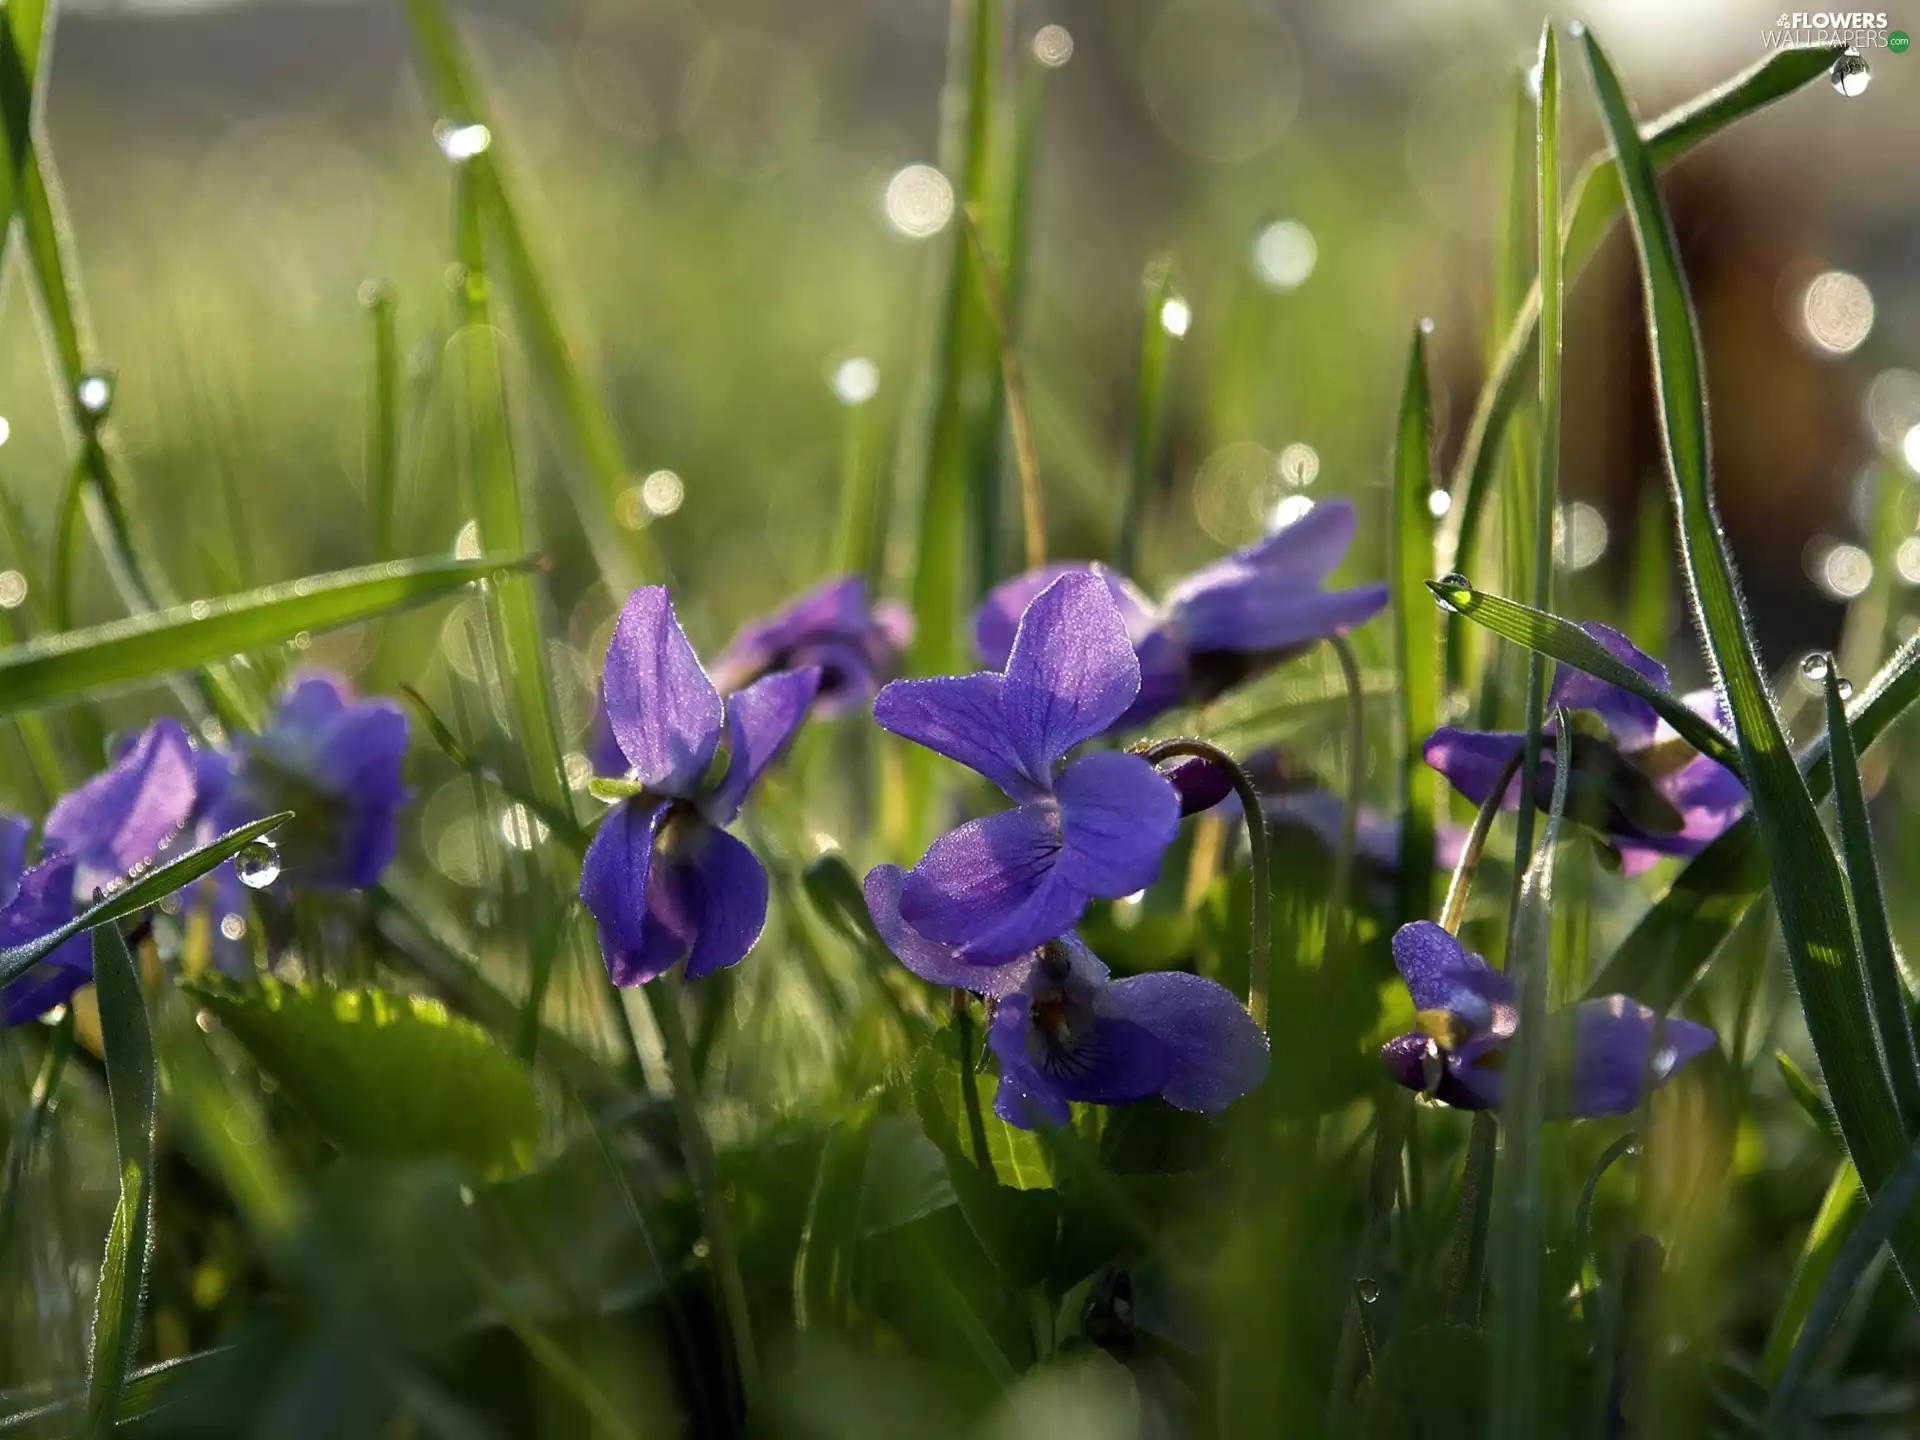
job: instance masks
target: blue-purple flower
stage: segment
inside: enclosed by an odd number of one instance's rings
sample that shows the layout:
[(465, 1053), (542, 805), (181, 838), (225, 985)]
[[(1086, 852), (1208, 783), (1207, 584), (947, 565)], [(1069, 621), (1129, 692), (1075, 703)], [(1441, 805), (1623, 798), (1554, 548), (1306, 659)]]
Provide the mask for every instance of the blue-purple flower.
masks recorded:
[[(1749, 796), (1739, 778), (1720, 763), (1691, 749), (1643, 698), (1567, 666), (1559, 666), (1548, 704), (1592, 713), (1605, 728), (1605, 736), (1575, 731), (1567, 813), (1598, 828), (1618, 851), (1627, 873), (1642, 871), (1664, 856), (1693, 856), (1721, 834), (1745, 811)], [(1442, 726), (1426, 741), (1424, 756), (1466, 799), (1482, 804), (1525, 742), (1521, 732), (1484, 732)], [(1666, 668), (1608, 626), (1589, 622), (1580, 628), (1663, 692), (1671, 688)], [(1555, 770), (1554, 746), (1544, 746), (1533, 786), (1534, 802), (1543, 810), (1550, 806)], [(1727, 719), (1713, 691), (1703, 690), (1681, 697), (1687, 708), (1723, 727)], [(1517, 808), (1521, 786), (1516, 775), (1503, 800), (1504, 808)]]
[(1066, 1124), (1070, 1102), (1119, 1104), (1155, 1095), (1182, 1109), (1216, 1113), (1258, 1085), (1266, 1074), (1269, 1056), (1266, 1037), (1231, 993), (1208, 979), (1181, 972), (1155, 972), (1113, 981), (1105, 964), (1069, 929), (1008, 963), (986, 967), (970, 961), (954, 946), (928, 939), (902, 919), (901, 906), (909, 877), (896, 866), (880, 866), (865, 880), (866, 899), (878, 932), (905, 966), (934, 985), (970, 989), (988, 998), (994, 1010), (987, 1038), (1001, 1069), (994, 1110), (1006, 1122), (1029, 1129), (1038, 1122)]
[(1067, 562), (1032, 570), (995, 588), (975, 617), (975, 643), (986, 662), (1001, 665), (1009, 655), (1020, 616), (1034, 597), (1063, 574), (1095, 574), (1105, 582), (1123, 618), (1143, 676), (1137, 698), (1114, 723), (1131, 728), (1181, 704), (1204, 703), (1312, 643), (1362, 623), (1385, 606), (1388, 588), (1382, 583), (1328, 591), (1323, 584), (1343, 560), (1358, 521), (1350, 501), (1324, 501), (1256, 543), (1208, 565), (1175, 584), (1157, 607), (1124, 577), (1098, 564)]
[(972, 768), (1001, 788), (1017, 806), (965, 824), (939, 838), (907, 876), (900, 903), (906, 922), (927, 938), (955, 947), (965, 962), (989, 966), (1024, 955), (1072, 927), (1093, 898), (1119, 898), (1150, 884), (1178, 825), (1180, 807), (1171, 783), (1143, 758), (1120, 752), (1093, 753), (1060, 767), (1068, 750), (1110, 728), (1138, 695), (1141, 673), (1122, 613), (1101, 578), (1083, 573), (1059, 577), (1032, 601), (1021, 620), (1003, 671), (891, 682), (876, 698), (873, 715), (881, 726)]
[[(642, 788), (618, 804), (597, 829), (583, 862), (580, 896), (597, 922), (603, 955), (614, 983), (625, 986), (652, 980), (685, 956), (689, 979), (738, 962), (755, 943), (765, 923), (769, 880), (758, 858), (726, 829), (751, 789), (804, 719), (820, 685), (821, 669), (813, 665), (769, 674), (722, 700), (677, 621), (666, 589), (651, 585), (634, 590), (623, 608), (607, 654), (603, 680), (609, 722), (628, 780)], [(725, 764), (714, 764), (725, 732)]]
[(910, 612), (898, 601), (886, 600), (870, 605), (865, 579), (856, 575), (832, 578), (798, 596), (776, 612), (743, 626), (712, 665), (712, 680), (722, 693), (731, 693), (770, 673), (816, 666), (822, 671), (815, 705), (822, 713), (836, 713), (864, 703), (882, 683), (898, 673), (901, 655), (913, 632)]
[[(309, 890), (353, 890), (375, 885), (396, 852), (399, 810), (412, 797), (402, 778), (410, 725), (405, 711), (387, 698), (356, 699), (346, 682), (320, 671), (305, 671), (288, 682), (260, 732), (236, 737), (231, 753), (202, 750), (198, 755), (199, 813), (208, 838), (273, 813), (292, 810), (293, 816), (275, 835), (284, 870), (292, 881)], [(230, 881), (231, 865), (219, 873)]]
[[(1419, 920), (1397, 930), (1392, 943), (1394, 958), (1416, 1008), (1418, 1029), (1389, 1040), (1381, 1054), (1395, 1081), (1459, 1109), (1493, 1109), (1501, 1104), (1502, 1060), (1519, 1024), (1513, 981), (1436, 924)], [(1626, 1113), (1691, 1059), (1713, 1047), (1717, 1039), (1710, 1028), (1687, 1020), (1667, 1018), (1626, 996), (1591, 999), (1549, 1017), (1549, 1107), (1555, 1115), (1588, 1117)]]
[[(55, 802), (43, 828), (44, 857), (35, 866), (24, 865), (30, 826), (18, 817), (0, 817), (0, 948), (42, 938), (70, 920), (95, 896), (151, 860), (186, 826), (195, 803), (194, 757), (185, 728), (175, 719), (162, 719), (149, 726), (110, 766)], [(0, 1026), (20, 1023), (66, 1001), (91, 978), (91, 946), (83, 935), (67, 942), (0, 991)]]

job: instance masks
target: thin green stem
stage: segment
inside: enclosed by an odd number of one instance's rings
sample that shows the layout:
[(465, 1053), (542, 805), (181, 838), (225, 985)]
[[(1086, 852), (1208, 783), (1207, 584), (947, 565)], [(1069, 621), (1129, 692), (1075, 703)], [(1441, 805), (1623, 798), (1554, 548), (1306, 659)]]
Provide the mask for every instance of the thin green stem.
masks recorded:
[(1172, 296), (1171, 263), (1163, 258), (1150, 262), (1143, 281), (1144, 309), (1141, 322), (1133, 439), (1128, 484), (1114, 552), (1114, 564), (1122, 574), (1130, 574), (1138, 560), (1139, 541), (1151, 499), (1164, 424), (1167, 377), (1173, 337), (1162, 322), (1162, 311)]
[(1264, 1032), (1268, 1027), (1268, 1007), (1271, 979), (1271, 878), (1270, 846), (1265, 814), (1257, 787), (1234, 758), (1218, 746), (1193, 736), (1138, 743), (1132, 750), (1156, 766), (1172, 758), (1193, 757), (1209, 760), (1226, 771), (1241, 803), (1247, 827), (1251, 854), (1251, 914), (1252, 934), (1249, 961), (1248, 1012)]
[(954, 1031), (960, 1090), (977, 1167), (990, 1179), (997, 1181), (994, 1162), (988, 1144), (975, 1076), (976, 1064), (968, 992), (955, 990), (953, 994)]
[[(1488, 796), (1480, 806), (1450, 881), (1439, 923), (1447, 932), (1456, 934), (1462, 921), (1472, 883), (1493, 824), (1501, 808), (1503, 798), (1521, 764), (1522, 753), (1517, 749), (1501, 772)], [(1530, 804), (1531, 796), (1524, 796), (1523, 805)]]
[(672, 972), (660, 978), (647, 992), (668, 1059), (673, 1083), (673, 1096), (682, 1147), (703, 1220), (744, 1402), (749, 1418), (759, 1413), (760, 1373), (744, 1282), (710, 1137), (700, 1112), (698, 1086), (681, 1008), (685, 981)]
[(1366, 770), (1365, 710), (1362, 677), (1355, 652), (1345, 636), (1337, 633), (1326, 638), (1339, 663), (1346, 692), (1346, 740), (1347, 772), (1341, 824), (1335, 854), (1326, 933), (1326, 954), (1332, 955), (1337, 935), (1344, 935), (1351, 912), (1351, 888), (1360, 808), (1365, 786)]

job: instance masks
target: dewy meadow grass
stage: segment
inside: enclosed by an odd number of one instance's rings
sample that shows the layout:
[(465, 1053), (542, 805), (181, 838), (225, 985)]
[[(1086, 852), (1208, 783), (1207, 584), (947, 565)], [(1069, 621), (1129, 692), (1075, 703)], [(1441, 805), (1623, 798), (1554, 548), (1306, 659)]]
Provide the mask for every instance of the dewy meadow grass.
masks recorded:
[[(1261, 529), (1175, 579), (1155, 535), (1183, 390), (1216, 383), (1180, 343), (1208, 314), (1149, 263), (1121, 452), (1093, 499), (1043, 469), (1066, 399), (1026, 387), (1042, 95), (1073, 43), (996, 0), (954, 5), (946, 165), (962, 191), (940, 259), (922, 429), (907, 431), (900, 488), (882, 463), (881, 363), (842, 355), (835, 382), (850, 413), (834, 562), (728, 641), (670, 541), (634, 523), (622, 435), (572, 326), (513, 132), (440, 0), (404, 6), (446, 167), (445, 342), (426, 365), (402, 360), (403, 295), (369, 284), (360, 538), (366, 563), (176, 604), (181, 560), (146, 538), (156, 496), (133, 487), (39, 116), (52, 16), (18, 0), (0, 23), (1, 186), (70, 450), (50, 537), (4, 497), (21, 596), (0, 652), (5, 794), (0, 820), (0, 1266), (0, 1428), (10, 1433), (349, 1436), (1697, 1435), (1920, 1424), (1912, 1279), (1920, 1257), (1920, 1069), (1898, 936), (1910, 918), (1896, 722), (1920, 693), (1920, 639), (1880, 657), (1898, 595), (1882, 579), (1847, 625), (1857, 692), (1820, 657), (1825, 728), (1796, 752), (1718, 522), (1698, 325), (1655, 168), (1850, 61), (1836, 49), (1787, 50), (1647, 127), (1596, 36), (1547, 26), (1532, 82), (1531, 194), (1509, 208), (1498, 344), (1444, 487), (1432, 327), (1412, 316), (1397, 405), (1351, 498), (1282, 497)], [(1619, 215), (1634, 241), (1673, 530), (1635, 553), (1683, 575), (1696, 654), (1665, 645), (1662, 596), (1554, 583), (1565, 297)], [(443, 450), (459, 477), (459, 553), (407, 557), (423, 457)], [(553, 616), (573, 565), (618, 616), (584, 647)], [(444, 665), (416, 672), (400, 615), (427, 606), (447, 614)], [(308, 654), (339, 631), (363, 637), (352, 687)], [(1562, 192), (1561, 137), (1597, 126), (1608, 142)], [(423, 867), (415, 812), (458, 800)], [(76, 624), (97, 569), (123, 613)], [(1898, 542), (1899, 495), (1879, 496), (1875, 545)], [(549, 432), (567, 504), (544, 500)]]

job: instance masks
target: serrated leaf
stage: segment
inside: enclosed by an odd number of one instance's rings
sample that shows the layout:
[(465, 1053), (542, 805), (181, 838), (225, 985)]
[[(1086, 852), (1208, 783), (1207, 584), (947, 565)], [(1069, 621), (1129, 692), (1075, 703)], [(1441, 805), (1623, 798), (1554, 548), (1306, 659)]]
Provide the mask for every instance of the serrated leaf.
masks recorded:
[(434, 999), (367, 988), (341, 989), (310, 983), (292, 987), (267, 977), (256, 986), (198, 986), (195, 991), (273, 1080), (344, 1150), (388, 1158), (447, 1157), (488, 1175), (518, 1172), (530, 1163), (538, 1125), (538, 1101), (528, 1070), (478, 1026), (452, 1015)]
[(442, 598), (467, 585), (522, 563), (518, 559), (483, 558), (474, 560), (425, 559), (332, 572), (212, 600), (204, 600), (47, 637), (0, 651), (0, 715), (28, 709), (98, 690), (199, 667), (234, 654), (284, 642), (299, 634), (325, 631)]

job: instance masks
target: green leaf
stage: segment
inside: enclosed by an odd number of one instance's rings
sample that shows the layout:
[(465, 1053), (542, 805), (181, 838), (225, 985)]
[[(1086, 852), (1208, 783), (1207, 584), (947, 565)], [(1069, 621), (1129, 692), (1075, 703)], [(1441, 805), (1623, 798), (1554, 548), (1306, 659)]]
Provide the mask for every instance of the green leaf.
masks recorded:
[[(1477, 400), (1450, 482), (1452, 502), (1440, 531), (1435, 568), (1442, 572), (1472, 568), (1480, 514), (1500, 450), (1500, 438), (1510, 416), (1529, 390), (1530, 364), (1540, 317), (1539, 290), (1532, 290), (1509, 328)], [(1646, 152), (1654, 165), (1666, 167), (1729, 125), (1825, 76), (1841, 47), (1822, 47), (1778, 50), (1738, 76), (1643, 127)], [(1563, 267), (1568, 279), (1576, 278), (1598, 247), (1622, 207), (1622, 192), (1610, 155), (1589, 158), (1573, 180), (1562, 244)]]
[(1830, 1106), (1814, 1080), (1783, 1050), (1776, 1050), (1774, 1054), (1775, 1065), (1790, 1096), (1821, 1133), (1838, 1137), (1838, 1126)]
[(519, 563), (515, 560), (484, 558), (476, 560), (425, 559), (332, 572), (213, 600), (206, 600), (39, 639), (0, 651), (0, 714), (42, 706), (97, 690), (198, 667), (233, 654), (286, 641), (303, 632), (316, 632), (362, 621), (444, 597), (466, 585)]
[(121, 1393), (135, 1353), (152, 1236), (152, 1201), (157, 1073), (153, 1043), (139, 977), (118, 925), (108, 924), (93, 930), (92, 953), (103, 1050), (119, 1173), (119, 1194), (105, 1247), (95, 1305), (87, 1404), (88, 1435), (108, 1436), (117, 1422)]
[(476, 1025), (451, 1015), (437, 1000), (367, 988), (340, 989), (314, 984), (290, 986), (266, 977), (256, 986), (202, 985), (194, 990), (268, 1075), (306, 1112), (325, 1135), (344, 1150), (391, 1158), (446, 1157), (488, 1176), (521, 1171), (530, 1163), (539, 1120), (537, 1099), (528, 1070)]
[(988, 1156), (1001, 1185), (1020, 1190), (1051, 1188), (1055, 1182), (1052, 1165), (1037, 1133), (1012, 1126), (993, 1113), (992, 1102), (997, 1083), (991, 1074), (960, 1073), (951, 1031), (943, 1031), (917, 1053), (910, 1076), (914, 1105), (929, 1138), (942, 1149), (980, 1167), (965, 1107), (963, 1085), (972, 1087), (981, 1105)]
[(1896, 1262), (1900, 1259), (1899, 1235), (1920, 1195), (1920, 1144), (1916, 1144), (1874, 1192), (1866, 1211), (1840, 1243), (1826, 1275), (1807, 1310), (1800, 1332), (1772, 1390), (1762, 1430), (1766, 1434), (1793, 1433), (1789, 1422), (1794, 1414), (1801, 1388), (1820, 1349), (1883, 1245), (1893, 1245)]
[(53, 931), (0, 951), (0, 988), (19, 977), (75, 936), (133, 914), (199, 879), (290, 818), (292, 812), (283, 812), (242, 825), (216, 839), (140, 876)]
[[(1907, 1153), (1907, 1141), (1875, 1049), (1874, 1027), (1839, 865), (1793, 757), (1755, 650), (1712, 494), (1711, 457), (1706, 417), (1706, 380), (1690, 296), (1654, 170), (1612, 66), (1589, 31), (1584, 38), (1588, 63), (1627, 201), (1645, 288), (1658, 412), (1689, 594), (1726, 697), (1769, 864), (1777, 913), (1808, 1029), (1851, 1155), (1870, 1189), (1885, 1181)], [(1906, 1274), (1920, 1277), (1920, 1216), (1904, 1228), (1895, 1248)]]
[(800, 1331), (814, 1328), (847, 1329), (852, 1319), (868, 1157), (877, 1115), (877, 1102), (870, 1096), (828, 1129), (822, 1148), (796, 1254), (792, 1279), (794, 1324)]
[(1828, 656), (1825, 689), (1828, 747), (1839, 833), (1856, 926), (1857, 941), (1880, 1044), (1904, 1131), (1920, 1135), (1920, 1061), (1910, 1020), (1907, 988), (1896, 956), (1878, 868), (1857, 757), (1846, 717), (1838, 665)]
[(1441, 604), (1501, 637), (1595, 677), (1644, 699), (1693, 747), (1739, 774), (1741, 760), (1733, 741), (1716, 726), (1687, 708), (1670, 690), (1662, 690), (1620, 660), (1575, 623), (1538, 609), (1461, 584), (1439, 579), (1426, 584)]
[(1760, 1365), (1760, 1380), (1770, 1387), (1776, 1384), (1803, 1329), (1811, 1307), (1853, 1225), (1864, 1199), (1856, 1170), (1851, 1160), (1841, 1158), (1806, 1237), (1791, 1284), (1777, 1311)]
[(1399, 857), (1399, 917), (1405, 922), (1431, 914), (1436, 823), (1440, 796), (1437, 773), (1425, 764), (1421, 748), (1439, 721), (1439, 611), (1420, 593), (1433, 543), (1430, 400), (1424, 358), (1425, 324), (1416, 328), (1409, 346), (1395, 438), (1392, 547), (1392, 630), (1401, 697), (1398, 791), (1404, 816)]

